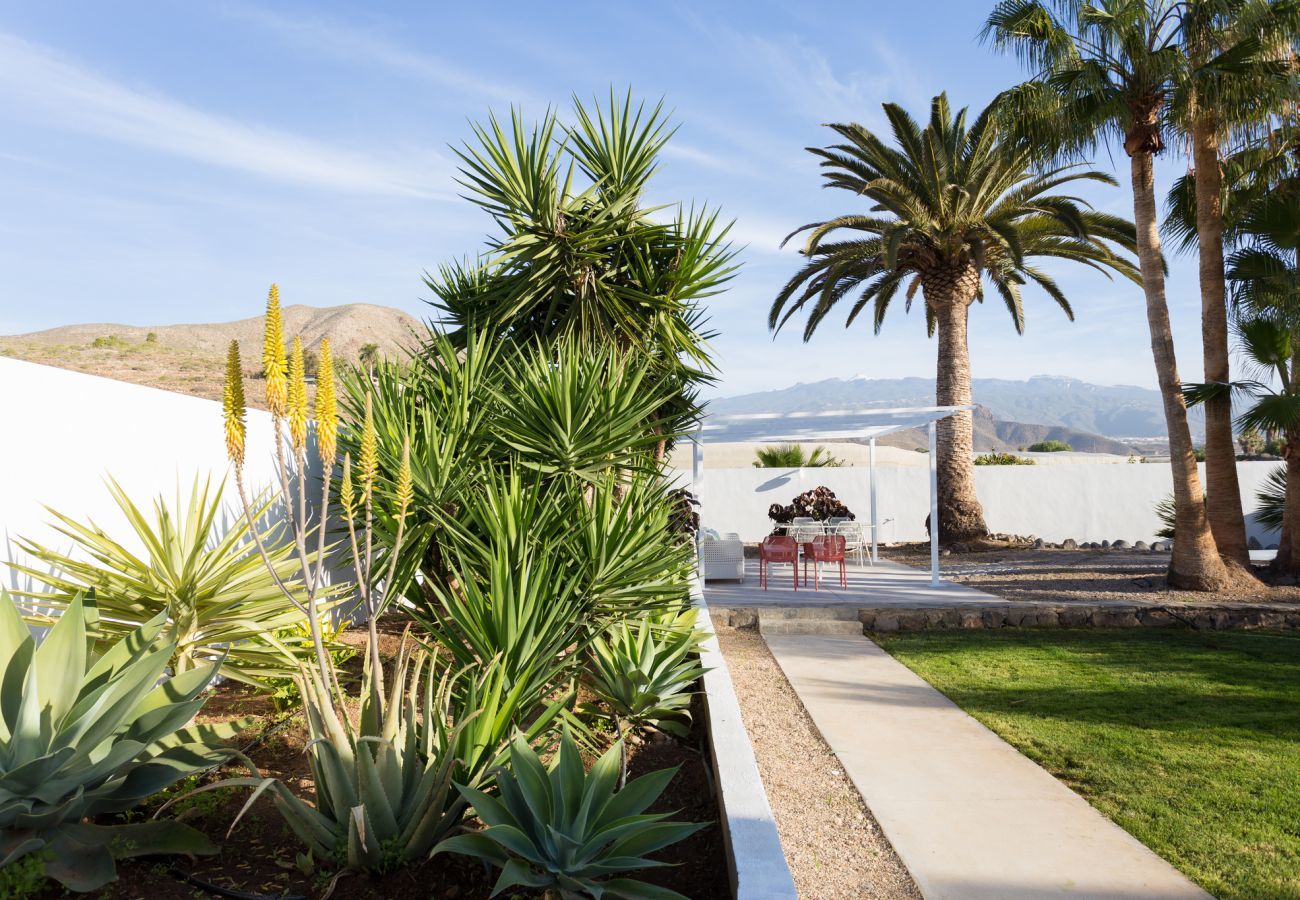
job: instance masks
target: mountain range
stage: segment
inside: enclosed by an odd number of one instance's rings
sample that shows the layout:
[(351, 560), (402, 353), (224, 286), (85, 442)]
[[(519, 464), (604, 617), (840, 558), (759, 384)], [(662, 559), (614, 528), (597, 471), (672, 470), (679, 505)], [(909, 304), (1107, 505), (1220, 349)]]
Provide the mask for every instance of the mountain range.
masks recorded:
[[(1167, 434), (1160, 392), (1139, 386), (1099, 385), (1072, 378), (1042, 375), (1023, 380), (973, 379), (972, 390), (974, 403), (985, 411), (976, 414), (977, 437), (984, 431), (983, 449), (1024, 446), (1037, 440), (1062, 439), (1082, 450), (1088, 438), (1109, 438), (1110, 442), (1092, 441), (1098, 448), (1088, 452), (1127, 452), (1127, 441), (1143, 442), (1165, 438)], [(795, 384), (786, 388), (711, 400), (708, 410), (717, 414), (788, 413), (870, 408), (933, 406), (935, 393), (934, 379), (912, 377), (891, 379), (858, 377)], [(1194, 434), (1203, 430), (1198, 417), (1192, 423)]]
[[(263, 315), (229, 322), (141, 326), (111, 323), (69, 325), (32, 333), (0, 337), (0, 355), (213, 399), (220, 399), (225, 368), (225, 354), (231, 340), (238, 341), (247, 374), (252, 375), (260, 370)], [(345, 364), (357, 362), (361, 346), (374, 343), (383, 357), (403, 356), (425, 330), (418, 320), (402, 310), (370, 304), (351, 304), (321, 308), (295, 304), (283, 308), (285, 337), (300, 336), (306, 349), (315, 350), (323, 338), (329, 338), (334, 356)], [(253, 390), (248, 395), (250, 405), (261, 406), (261, 391)]]

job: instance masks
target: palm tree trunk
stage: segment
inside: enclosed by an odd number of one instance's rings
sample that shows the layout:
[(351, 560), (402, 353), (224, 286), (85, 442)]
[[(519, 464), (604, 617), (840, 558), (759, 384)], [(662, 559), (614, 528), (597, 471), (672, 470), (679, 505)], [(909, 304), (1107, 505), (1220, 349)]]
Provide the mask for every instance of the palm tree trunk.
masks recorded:
[[(962, 412), (937, 422), (937, 452), (939, 539), (941, 543), (966, 542), (988, 536), (988, 530), (977, 495), (974, 476), (973, 424), (971, 412)], [(973, 270), (955, 279), (945, 290), (932, 288), (925, 293), (926, 300), (936, 315), (938, 345), (936, 383), (936, 403), (942, 406), (966, 406), (972, 403), (970, 366), (967, 337), (969, 300), (978, 286), (978, 272)]]
[(1300, 440), (1288, 442), (1286, 449), (1286, 478), (1284, 512), (1284, 519), (1277, 554), (1272, 567), (1274, 571), (1294, 575), (1300, 574)]
[[(1222, 232), (1223, 220), (1219, 148), (1215, 123), (1210, 115), (1201, 115), (1193, 124), (1193, 150), (1197, 206), (1196, 225), (1199, 247), (1199, 278), (1202, 306), (1202, 327), (1204, 380), (1208, 383), (1227, 383), (1230, 378), (1226, 285)], [(1205, 402), (1206, 509), (1212, 533), (1219, 553), (1244, 565), (1250, 564), (1234, 444), (1231, 399), (1225, 395)]]
[(1186, 407), (1178, 374), (1165, 291), (1165, 283), (1158, 231), (1152, 154), (1139, 150), (1131, 155), (1131, 173), (1139, 262), (1146, 302), (1152, 350), (1161, 392), (1168, 431), (1175, 505), (1175, 537), (1168, 575), (1171, 587), (1193, 590), (1210, 591), (1223, 589), (1229, 582), (1228, 572), (1218, 553), (1209, 525), (1188, 425)]

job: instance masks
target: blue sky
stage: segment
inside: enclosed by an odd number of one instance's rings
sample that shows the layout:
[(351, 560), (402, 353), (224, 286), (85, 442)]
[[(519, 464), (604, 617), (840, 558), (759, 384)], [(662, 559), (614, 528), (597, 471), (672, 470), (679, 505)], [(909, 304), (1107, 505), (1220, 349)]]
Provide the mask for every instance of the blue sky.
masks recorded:
[[(88, 321), (152, 324), (229, 320), (259, 313), (268, 283), (278, 280), (286, 303), (391, 305), (427, 318), (422, 271), (478, 248), (491, 222), (457, 195), (451, 147), (469, 138), (468, 122), (519, 104), (529, 114), (627, 86), (650, 100), (663, 96), (681, 126), (653, 188), (655, 202), (706, 201), (733, 219), (745, 269), (729, 290), (709, 303), (724, 380), (716, 392), (730, 394), (828, 377), (933, 375), (934, 351), (921, 315), (893, 308), (881, 336), (829, 320), (807, 346), (794, 327), (772, 339), (765, 324), (772, 295), (797, 267), (799, 256), (776, 246), (797, 225), (862, 207), (854, 198), (820, 189), (815, 160), (802, 148), (829, 141), (823, 122), (854, 120), (879, 127), (881, 101), (900, 102), (921, 117), (934, 93), (947, 89), (954, 104), (980, 106), (1021, 75), (1015, 63), (982, 47), (976, 39), (987, 4), (965, 0), (901, 3), (456, 4), (81, 2), (0, 3), (0, 334)], [(971, 349), (975, 377), (1073, 376), (1100, 383), (1155, 384), (1144, 307), (1136, 286), (1056, 266), (1077, 313), (1073, 325), (1041, 294), (1029, 295), (1027, 334), (1018, 338), (1000, 304), (972, 310)], [(1169, 293), (1184, 381), (1199, 377), (1199, 302), (1192, 260), (1174, 258)], [(1121, 188), (1090, 192), (1097, 205), (1129, 216), (1126, 158), (1101, 154), (1099, 168), (1120, 166)], [(1162, 188), (1186, 163), (1174, 153), (1161, 163)]]

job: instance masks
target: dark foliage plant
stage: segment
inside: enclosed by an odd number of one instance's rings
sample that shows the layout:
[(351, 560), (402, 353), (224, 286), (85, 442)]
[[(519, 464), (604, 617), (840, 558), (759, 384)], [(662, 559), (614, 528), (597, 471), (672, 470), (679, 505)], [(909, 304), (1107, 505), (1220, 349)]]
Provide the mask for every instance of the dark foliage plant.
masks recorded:
[(778, 524), (788, 524), (796, 518), (805, 517), (820, 521), (835, 518), (855, 519), (855, 515), (846, 505), (839, 500), (831, 489), (825, 486), (819, 486), (795, 497), (789, 505), (774, 504), (769, 507), (768, 517)]

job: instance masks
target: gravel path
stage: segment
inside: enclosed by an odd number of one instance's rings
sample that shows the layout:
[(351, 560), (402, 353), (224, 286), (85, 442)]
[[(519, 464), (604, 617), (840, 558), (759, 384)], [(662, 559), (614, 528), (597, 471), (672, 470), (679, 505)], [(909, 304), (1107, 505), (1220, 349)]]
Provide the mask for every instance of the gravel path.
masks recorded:
[(725, 628), (715, 629), (737, 693), (746, 730), (750, 736), (788, 860), (801, 898), (824, 900), (832, 898), (920, 898), (916, 886), (836, 758), (826, 746), (758, 633)]
[[(1060, 603), (1077, 602), (1094, 603), (1103, 601), (1173, 603), (1241, 602), (1252, 603), (1300, 603), (1300, 587), (1292, 585), (1271, 585), (1262, 581), (1245, 589), (1211, 594), (1170, 589), (1165, 578), (1169, 560), (1169, 553), (1126, 550), (1110, 551), (1007, 549), (956, 553), (941, 559), (942, 576), (1009, 600)], [(928, 549), (909, 545), (887, 549), (882, 555), (910, 565), (928, 565)], [(1256, 575), (1265, 576), (1267, 571), (1257, 566)]]

